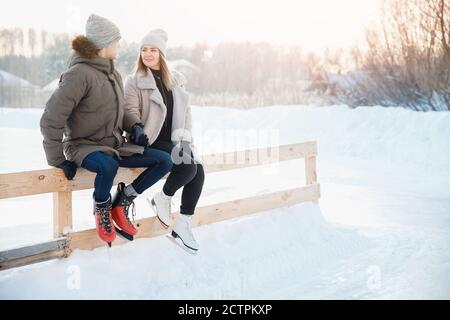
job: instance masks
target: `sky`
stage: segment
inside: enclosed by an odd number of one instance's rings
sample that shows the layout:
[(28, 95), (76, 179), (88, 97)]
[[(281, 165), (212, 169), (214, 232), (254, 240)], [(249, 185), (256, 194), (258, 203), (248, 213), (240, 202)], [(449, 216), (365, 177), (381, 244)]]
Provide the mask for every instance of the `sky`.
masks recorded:
[(190, 45), (200, 41), (212, 44), (229, 41), (248, 41), (257, 42), (262, 41), (284, 45), (298, 45), (307, 50), (318, 51), (327, 48), (347, 48), (358, 42), (363, 44), (365, 27), (371, 22), (378, 19), (378, 4), (380, 0), (220, 0), (192, 0), (188, 1), (178, 0), (133, 0), (123, 1), (101, 0), (42, 0), (38, 1), (14, 0), (3, 4), (0, 13), (0, 27), (18, 27), (42, 29), (55, 32), (84, 33), (85, 20), (92, 13), (106, 17), (118, 25), (125, 41), (138, 41), (149, 31), (155, 28), (164, 28), (169, 34), (169, 46)]

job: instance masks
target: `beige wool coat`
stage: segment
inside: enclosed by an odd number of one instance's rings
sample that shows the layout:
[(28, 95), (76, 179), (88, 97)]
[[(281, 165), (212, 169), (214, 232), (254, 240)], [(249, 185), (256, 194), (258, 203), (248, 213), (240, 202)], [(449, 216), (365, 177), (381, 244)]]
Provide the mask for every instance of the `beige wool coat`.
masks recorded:
[[(127, 78), (125, 84), (125, 112), (141, 119), (141, 122), (144, 126), (144, 130), (148, 137), (150, 146), (155, 141), (159, 134), (163, 125), (167, 112), (167, 108), (164, 103), (162, 96), (157, 87), (156, 82), (150, 69), (146, 74), (137, 73)], [(173, 112), (171, 136), (172, 143), (177, 144), (181, 141), (185, 141), (190, 143), (194, 156), (195, 162), (202, 163), (201, 159), (196, 152), (192, 135), (192, 118), (189, 93), (185, 90), (186, 79), (182, 74), (176, 71), (172, 71), (174, 86), (172, 89), (173, 99)]]

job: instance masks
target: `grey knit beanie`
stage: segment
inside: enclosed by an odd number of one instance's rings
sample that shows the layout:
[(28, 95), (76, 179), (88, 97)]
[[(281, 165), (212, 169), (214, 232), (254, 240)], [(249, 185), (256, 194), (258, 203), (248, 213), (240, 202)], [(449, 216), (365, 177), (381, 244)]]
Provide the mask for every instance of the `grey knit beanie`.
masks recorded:
[(164, 57), (165, 55), (166, 57), (167, 46), (168, 36), (166, 32), (162, 29), (155, 29), (151, 31), (141, 40), (141, 48), (145, 45), (151, 45), (156, 47), (160, 50)]
[(107, 19), (97, 15), (91, 14), (88, 19), (86, 25), (86, 38), (90, 41), (95, 44), (98, 49), (106, 48), (112, 43), (121, 39), (120, 31), (118, 27), (113, 23)]

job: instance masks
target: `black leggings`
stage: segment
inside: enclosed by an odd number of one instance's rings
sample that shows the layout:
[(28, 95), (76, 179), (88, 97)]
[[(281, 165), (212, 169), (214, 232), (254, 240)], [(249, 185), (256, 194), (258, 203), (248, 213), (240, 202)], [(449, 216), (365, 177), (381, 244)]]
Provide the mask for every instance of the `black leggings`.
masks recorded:
[[(197, 163), (183, 163), (179, 164), (174, 164), (170, 173), (163, 187), (163, 191), (166, 195), (173, 196), (177, 190), (184, 186), (182, 193), (180, 211), (181, 214), (189, 215), (193, 215), (198, 201), (201, 194), (204, 182), (204, 170), (202, 165)], [(150, 147), (171, 153), (174, 147), (174, 143), (163, 141), (155, 141)], [(190, 157), (193, 157), (192, 152)]]

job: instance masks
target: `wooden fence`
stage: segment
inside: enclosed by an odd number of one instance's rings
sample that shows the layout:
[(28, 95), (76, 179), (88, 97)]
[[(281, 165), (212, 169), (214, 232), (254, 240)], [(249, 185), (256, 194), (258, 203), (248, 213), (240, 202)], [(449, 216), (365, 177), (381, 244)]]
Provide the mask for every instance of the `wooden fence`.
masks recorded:
[[(90, 250), (97, 247), (106, 245), (98, 237), (95, 229), (79, 231), (73, 231), (72, 218), (72, 191), (92, 189), (95, 174), (83, 169), (79, 169), (74, 180), (68, 181), (60, 169), (46, 169), (33, 171), (0, 174), (0, 199), (10, 198), (49, 193), (53, 193), (53, 231), (54, 239), (50, 241), (0, 252), (0, 270), (11, 268), (55, 258), (68, 257), (74, 249)], [(317, 145), (315, 141), (296, 144), (284, 145), (277, 148), (278, 157), (270, 157), (263, 164), (304, 158), (306, 185), (292, 189), (214, 204), (197, 208), (193, 221), (194, 226), (204, 225), (276, 208), (293, 205), (301, 202), (310, 201), (317, 202), (320, 196), (320, 186), (317, 182), (316, 165)], [(267, 149), (251, 149), (242, 151), (202, 156), (206, 173), (219, 172), (261, 165), (254, 156)], [(159, 236), (168, 233), (168, 229), (163, 228), (155, 216), (135, 220), (139, 231), (135, 238)], [(134, 169), (120, 168), (114, 182), (116, 184), (121, 181), (129, 183), (145, 169), (140, 168)], [(128, 242), (118, 236), (112, 245)], [(224, 159), (243, 159), (243, 161), (222, 161)]]

